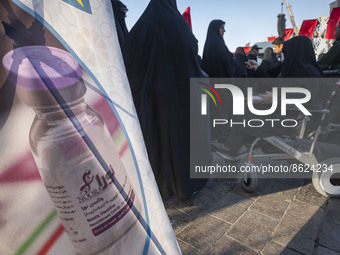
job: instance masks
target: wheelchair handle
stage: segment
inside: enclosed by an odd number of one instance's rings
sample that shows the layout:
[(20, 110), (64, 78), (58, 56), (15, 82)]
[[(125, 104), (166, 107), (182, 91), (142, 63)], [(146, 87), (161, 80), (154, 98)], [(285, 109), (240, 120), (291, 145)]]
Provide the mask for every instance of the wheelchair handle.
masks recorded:
[(324, 73), (322, 74), (329, 77), (332, 76), (340, 76), (340, 70), (326, 70), (322, 71)]

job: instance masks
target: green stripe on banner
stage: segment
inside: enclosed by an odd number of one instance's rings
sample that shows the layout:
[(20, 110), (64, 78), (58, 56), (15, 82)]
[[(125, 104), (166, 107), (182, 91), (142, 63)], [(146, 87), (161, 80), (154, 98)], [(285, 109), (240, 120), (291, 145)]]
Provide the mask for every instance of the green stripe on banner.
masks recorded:
[(49, 213), (49, 214), (38, 226), (27, 239), (21, 246), (14, 254), (15, 255), (23, 255), (34, 242), (39, 236), (43, 231), (49, 224), (57, 215), (56, 211), (54, 210)]

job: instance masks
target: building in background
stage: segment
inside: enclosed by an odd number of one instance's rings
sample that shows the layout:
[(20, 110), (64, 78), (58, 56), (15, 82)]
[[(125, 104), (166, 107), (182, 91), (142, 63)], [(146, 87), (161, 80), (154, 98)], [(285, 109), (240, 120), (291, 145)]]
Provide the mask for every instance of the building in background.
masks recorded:
[(340, 0), (337, 0), (329, 4), (330, 6), (330, 15), (331, 13), (333, 9), (333, 8), (338, 7), (340, 7)]

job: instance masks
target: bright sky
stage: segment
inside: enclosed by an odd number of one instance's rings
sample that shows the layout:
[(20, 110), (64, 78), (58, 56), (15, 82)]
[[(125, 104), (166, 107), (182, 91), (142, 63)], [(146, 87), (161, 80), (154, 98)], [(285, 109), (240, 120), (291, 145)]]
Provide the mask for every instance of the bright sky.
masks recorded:
[[(208, 26), (213, 19), (220, 19), (226, 22), (226, 32), (224, 35), (224, 39), (230, 51), (234, 52), (237, 47), (244, 46), (250, 41), (252, 46), (257, 42), (266, 41), (268, 36), (277, 36), (277, 16), (281, 11), (281, 4), (282, 0), (228, 0), (177, 0), (177, 6), (180, 13), (183, 13), (189, 5), (191, 9), (191, 17), (193, 32), (199, 42), (199, 53), (202, 54)], [(315, 19), (323, 15), (329, 16), (329, 4), (335, 0), (289, 0), (295, 20), (296, 26), (301, 26), (303, 20)], [(150, 0), (119, 0), (126, 5), (128, 9), (126, 21), (129, 31), (142, 14)], [(286, 28), (292, 28), (292, 26), (285, 3), (282, 10), (286, 16)]]

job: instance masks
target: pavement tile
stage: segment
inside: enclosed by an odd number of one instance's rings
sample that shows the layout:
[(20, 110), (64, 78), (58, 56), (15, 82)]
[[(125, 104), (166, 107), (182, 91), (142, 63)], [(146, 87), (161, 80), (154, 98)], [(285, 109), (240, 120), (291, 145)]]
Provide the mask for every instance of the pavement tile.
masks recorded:
[(316, 239), (317, 235), (319, 231), (322, 226), (322, 217), (314, 216), (316, 217), (308, 218), (298, 217), (291, 215), (286, 215), (283, 220), (278, 227), (276, 231), (280, 233), (284, 232), (288, 233), (293, 234), (296, 232), (295, 234), (301, 231), (303, 232), (307, 232), (305, 236), (313, 239)]
[(325, 219), (325, 221), (331, 223), (331, 224), (335, 224), (340, 225), (340, 203), (335, 202), (340, 200), (332, 199), (330, 199), (327, 208), (327, 213)]
[(276, 230), (272, 238), (274, 241), (284, 246), (287, 246), (294, 238), (299, 232), (299, 229), (286, 225), (281, 224), (278, 226), (278, 230)]
[(287, 247), (299, 252), (305, 255), (312, 255), (315, 245), (315, 239), (313, 239), (307, 238), (303, 232), (299, 232), (291, 241), (287, 246)]
[(177, 203), (176, 204), (174, 208), (183, 212), (193, 217), (194, 218), (196, 217), (203, 212), (204, 212), (209, 205), (202, 204), (194, 205), (189, 201), (181, 201)]
[(317, 250), (316, 255), (340, 255), (340, 252), (333, 251), (321, 246), (318, 246)]
[(207, 187), (217, 190), (221, 192), (226, 193), (232, 190), (236, 185), (240, 183), (240, 179), (229, 179), (223, 178), (219, 179), (215, 178), (210, 178), (206, 186)]
[(319, 217), (321, 218), (324, 212), (324, 209), (320, 208), (319, 206), (313, 205), (299, 201), (294, 201), (289, 208), (287, 212), (287, 214), (292, 215), (296, 217), (307, 219), (308, 219), (314, 216), (314, 215)]
[(275, 242), (271, 241), (269, 241), (266, 245), (262, 251), (262, 255), (272, 255), (276, 254), (285, 255), (300, 255), (300, 253), (298, 253), (283, 246)]
[(247, 197), (253, 200), (256, 200), (271, 183), (271, 180), (258, 178), (258, 184), (257, 188), (254, 192), (250, 193), (247, 192), (243, 189), (241, 184), (239, 184), (232, 190), (233, 192)]
[(220, 200), (218, 201), (209, 208), (207, 212), (215, 217), (228, 222), (229, 223), (233, 224), (247, 209), (254, 201), (246, 197), (230, 192), (224, 197)]
[(205, 254), (200, 251), (181, 241), (178, 241), (179, 246), (183, 255), (203, 255)]
[(340, 199), (338, 198), (330, 198), (329, 200), (329, 204), (340, 205)]
[(186, 227), (186, 225), (190, 223), (196, 216), (187, 214), (182, 212), (175, 208), (167, 208), (166, 210), (173, 228), (176, 235), (177, 234), (182, 230), (182, 229)]
[(292, 189), (285, 184), (279, 183), (273, 183), (269, 186), (268, 186), (265, 192), (268, 194), (263, 195), (257, 199), (255, 203), (250, 207), (251, 210), (259, 212), (266, 215), (280, 220), (291, 203), (288, 201), (292, 201), (298, 190), (297, 188)]
[(272, 238), (276, 242), (282, 245), (304, 254), (312, 254), (317, 236), (322, 225), (322, 219), (325, 211), (317, 206), (312, 205), (298, 201), (294, 201), (291, 205), (283, 219), (276, 229)]
[(277, 182), (286, 184), (292, 188), (296, 188), (300, 187), (305, 183), (305, 179), (299, 178), (277, 178), (276, 180)]
[(270, 238), (274, 229), (278, 222), (278, 221), (263, 215), (258, 214), (254, 212), (247, 211), (247, 212), (243, 214), (241, 218), (233, 225), (227, 233), (228, 236), (233, 238), (241, 243), (253, 248), (257, 250), (262, 250), (265, 245)]
[[(306, 255), (308, 255), (312, 254), (315, 244), (317, 233), (312, 233), (288, 226), (282, 227), (281, 225), (281, 229), (279, 226), (279, 231), (276, 231), (272, 238), (274, 241), (282, 245), (282, 246), (290, 248), (294, 250), (302, 253)], [(311, 235), (314, 235), (314, 238), (311, 237)]]
[(201, 215), (193, 221), (183, 230), (177, 235), (177, 238), (206, 253), (226, 232), (230, 228), (230, 224), (217, 219), (209, 215)]
[(251, 193), (249, 193), (243, 190), (242, 186), (243, 185), (239, 184), (231, 191), (238, 194), (249, 198), (249, 199), (256, 200), (259, 196), (259, 194), (255, 192)]
[(309, 183), (308, 185), (302, 186), (296, 198), (297, 199), (304, 202), (315, 205), (323, 207), (327, 204), (327, 198), (318, 193), (314, 188), (312, 183)]
[(172, 208), (176, 209), (187, 214), (192, 216), (194, 218), (200, 214), (205, 212), (214, 202), (225, 195), (225, 194), (207, 187), (206, 187), (192, 197), (188, 199), (182, 199), (184, 200), (179, 199), (171, 201), (167, 201), (165, 206), (167, 209)]
[(191, 198), (189, 199), (183, 200), (179, 200), (171, 207), (173, 207), (190, 215), (198, 216), (199, 214), (203, 213), (214, 203), (221, 198), (226, 195), (216, 190), (206, 187), (203, 189)]
[(321, 232), (319, 236), (319, 244), (335, 251), (340, 252), (340, 225), (335, 224), (327, 222), (325, 222), (322, 228)]
[(210, 188), (206, 187), (196, 194), (196, 195), (189, 199), (190, 201), (193, 205), (204, 204), (209, 204), (213, 203), (217, 200), (225, 195), (225, 194)]
[(227, 255), (258, 255), (259, 253), (245, 246), (234, 240), (233, 240), (226, 236), (223, 236), (212, 248), (208, 253), (208, 255), (222, 255), (220, 254)]
[[(296, 190), (296, 194), (298, 191), (298, 190), (301, 186), (302, 185), (298, 185), (294, 179), (268, 179), (269, 182), (270, 180), (270, 184), (262, 191), (262, 195), (264, 195), (274, 193), (283, 192), (289, 190)], [(292, 180), (291, 182), (289, 181)]]

